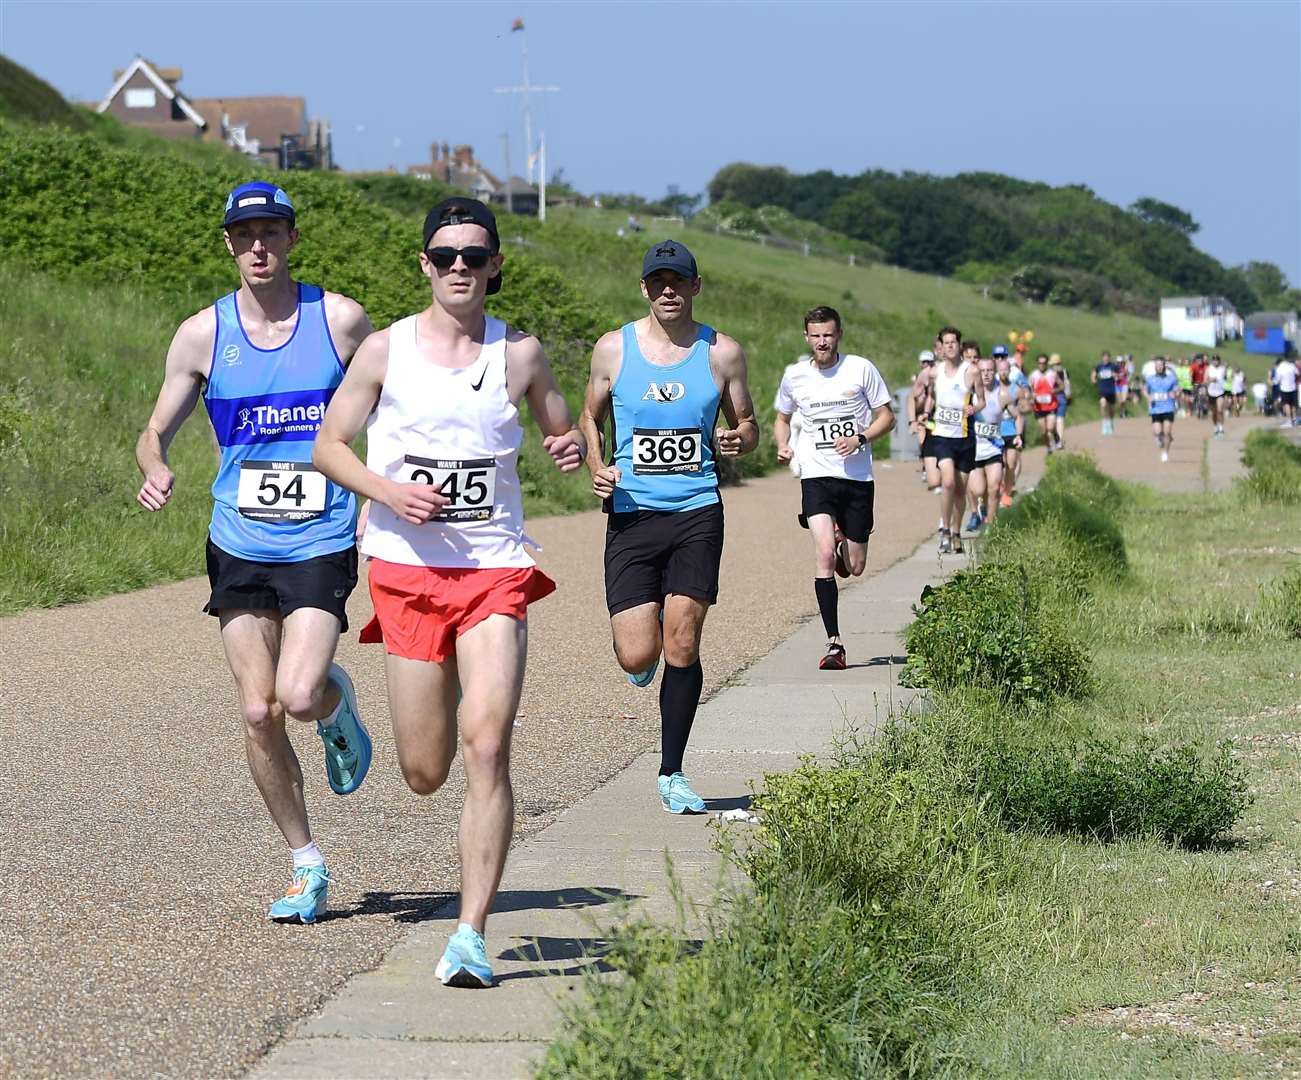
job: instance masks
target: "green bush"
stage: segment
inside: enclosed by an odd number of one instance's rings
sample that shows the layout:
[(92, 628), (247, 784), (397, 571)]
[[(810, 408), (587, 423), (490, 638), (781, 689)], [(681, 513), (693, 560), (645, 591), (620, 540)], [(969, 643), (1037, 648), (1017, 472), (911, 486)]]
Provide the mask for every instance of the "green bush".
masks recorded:
[(767, 776), (755, 803), (763, 821), (740, 857), (754, 888), (730, 900), (727, 919), (694, 952), (683, 946), (685, 932), (633, 927), (616, 936), (606, 960), (628, 977), (590, 986), (588, 1000), (568, 1017), (567, 1036), (551, 1046), (540, 1077), (807, 1078), (920, 1075), (948, 1064), (940, 1047), (958, 1002), (985, 970), (982, 955), (1007, 946), (1009, 913), (996, 899), (1008, 873), (1007, 843), (992, 817), (965, 800), (938, 797), (922, 773), (886, 775), (870, 763), (842, 759), (828, 768), (807, 760), (793, 773)]
[(1080, 749), (1059, 745), (991, 744), (981, 764), (977, 787), (990, 796), (990, 804), (1010, 827), (1081, 835), (1106, 841), (1150, 835), (1192, 849), (1204, 848), (1223, 838), (1250, 804), (1244, 766), (1233, 757), (1230, 744), (1221, 744), (1208, 761), (1190, 744), (1160, 749), (1149, 738), (1133, 743), (1093, 740)]
[(1021, 532), (1052, 528), (1063, 538), (1062, 566), (1054, 567), (1052, 563), (1034, 568), (1033, 574), (1060, 574), (1069, 569), (1095, 577), (1114, 577), (1127, 571), (1128, 562), (1122, 533), (1109, 513), (1060, 488), (1042, 487), (1020, 498), (1013, 506), (999, 513), (987, 539), (987, 557), (993, 560), (1006, 559), (1007, 538)]
[(1249, 432), (1245, 441), (1242, 458), (1244, 464), (1250, 469), (1254, 469), (1283, 462), (1301, 467), (1301, 447), (1272, 430), (1257, 430)]
[[(284, 183), (297, 209), (302, 238), (291, 259), (296, 276), (360, 300), (378, 327), (428, 305), (428, 286), (418, 269), (419, 226), (369, 201), (343, 177), (325, 172), (268, 173), (237, 162), (198, 162), (111, 146), (95, 136), (0, 127), (0, 198), (11, 210), (0, 217), (0, 245), (8, 260), (42, 268), (85, 283), (127, 285), (160, 295), (178, 319), (237, 284), (232, 262), (221, 241), (220, 211), (227, 190), (259, 173)], [(490, 312), (539, 336), (560, 359), (583, 359), (598, 335), (618, 320), (579, 294), (563, 276), (522, 249), (507, 250), (504, 290), (489, 301)], [(565, 387), (574, 402), (583, 383), (570, 379)]]
[(909, 661), (900, 677), (905, 684), (943, 691), (972, 686), (988, 687), (1009, 703), (1058, 697), (1079, 698), (1087, 695), (1093, 686), (1088, 653), (1063, 630), (1055, 611), (1041, 602), (1041, 597), (1032, 586), (1030, 572), (1021, 565), (992, 562), (960, 573), (938, 588), (927, 586), (904, 638)]
[(1119, 482), (1101, 471), (1092, 455), (1084, 452), (1048, 456), (1044, 476), (1035, 490), (1067, 493), (1096, 508), (1117, 514), (1128, 508), (1133, 503), (1133, 495)]
[[(1283, 636), (1301, 638), (1301, 565), (1295, 565), (1281, 577), (1263, 586), (1260, 610), (1261, 618)], [(0, 438), (4, 437), (0, 430)]]
[(1264, 431), (1256, 430), (1249, 433), (1244, 446), (1243, 459), (1249, 470), (1248, 475), (1239, 482), (1239, 493), (1250, 503), (1265, 505), (1295, 505), (1301, 502), (1301, 447), (1280, 436), (1277, 431)]

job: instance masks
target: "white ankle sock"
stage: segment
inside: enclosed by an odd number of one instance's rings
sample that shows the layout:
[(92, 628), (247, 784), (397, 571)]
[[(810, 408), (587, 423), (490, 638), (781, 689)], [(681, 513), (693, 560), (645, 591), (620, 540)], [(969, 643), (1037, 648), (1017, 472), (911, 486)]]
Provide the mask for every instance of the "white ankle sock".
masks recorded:
[(314, 840), (300, 848), (291, 848), (291, 854), (295, 870), (305, 867), (324, 866), (325, 862), (323, 855)]

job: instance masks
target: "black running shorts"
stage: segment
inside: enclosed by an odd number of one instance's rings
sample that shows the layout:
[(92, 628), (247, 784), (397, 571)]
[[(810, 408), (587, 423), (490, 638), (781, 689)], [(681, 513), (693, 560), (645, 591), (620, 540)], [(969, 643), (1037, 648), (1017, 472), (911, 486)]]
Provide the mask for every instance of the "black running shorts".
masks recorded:
[(1174, 423), (1176, 413), (1173, 411), (1150, 414), (1150, 419), (1153, 424), (1159, 424), (1163, 422), (1167, 422)]
[(1285, 405), (1296, 408), (1298, 404), (1298, 391), (1294, 389), (1290, 391), (1278, 391), (1278, 401)]
[(866, 543), (874, 525), (874, 482), (853, 480), (840, 477), (817, 477), (801, 479), (802, 499), (802, 525), (811, 517), (819, 514), (831, 516), (846, 537), (856, 543)]
[(954, 438), (935, 435), (932, 439), (932, 451), (937, 460), (952, 459), (960, 472), (969, 473), (975, 466), (975, 438), (973, 434), (963, 438)]
[(667, 594), (686, 595), (712, 604), (717, 601), (724, 532), (724, 509), (721, 503), (681, 512), (642, 510), (608, 514), (605, 554), (605, 575), (607, 606), (611, 615), (648, 603), (662, 603)]
[(922, 459), (934, 456), (934, 450), (933, 443), (934, 437), (932, 432), (927, 429), (921, 442), (919, 454)]
[(204, 610), (215, 617), (225, 610), (275, 610), (285, 617), (301, 607), (316, 608), (332, 613), (340, 620), (341, 632), (347, 631), (346, 603), (358, 580), (358, 556), (355, 544), (341, 551), (297, 562), (269, 563), (245, 560), (218, 547), (209, 539), (206, 546), (206, 561), (212, 594)]

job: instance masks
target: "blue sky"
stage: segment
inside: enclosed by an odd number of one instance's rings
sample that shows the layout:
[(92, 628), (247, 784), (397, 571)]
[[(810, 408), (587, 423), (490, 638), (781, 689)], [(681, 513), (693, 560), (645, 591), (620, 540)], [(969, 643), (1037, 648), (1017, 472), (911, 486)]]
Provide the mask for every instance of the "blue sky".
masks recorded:
[(185, 72), (181, 88), (194, 97), (283, 93), (306, 96), (310, 112), (333, 123), (337, 157), (343, 168), (403, 167), (426, 158), (430, 141), (468, 142), (490, 169), (502, 168), (502, 132), (509, 132), (517, 172), (524, 140), (518, 100), (493, 88), (519, 82), (521, 35), (509, 32), (513, 18), (525, 19), (533, 83), (560, 85), (561, 92), (534, 97), (534, 128), (547, 131), (548, 163), (584, 191), (701, 192), (718, 167), (737, 160), (854, 173), (870, 167), (949, 174), (983, 168), (1056, 184), (1083, 183), (1122, 206), (1146, 194), (1188, 209), (1201, 224), (1198, 245), (1231, 265), (1258, 257), (1280, 264), (1293, 284), (1301, 283), (1301, 8), (1297, 1), (1109, 2), (714, 3), (372, 2), (76, 2), (0, 0), (0, 49), (76, 100), (97, 100), (136, 53)]

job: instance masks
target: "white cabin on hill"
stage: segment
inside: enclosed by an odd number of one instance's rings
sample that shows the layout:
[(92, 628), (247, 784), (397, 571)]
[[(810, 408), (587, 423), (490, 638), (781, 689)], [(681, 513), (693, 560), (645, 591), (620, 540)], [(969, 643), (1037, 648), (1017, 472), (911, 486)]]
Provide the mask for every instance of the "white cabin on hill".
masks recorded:
[(1160, 324), (1161, 336), (1164, 340), (1213, 348), (1223, 340), (1240, 338), (1243, 331), (1243, 323), (1232, 303), (1224, 297), (1162, 297), (1160, 304)]

